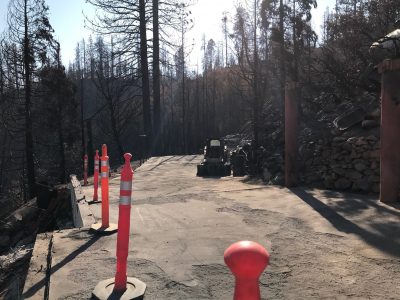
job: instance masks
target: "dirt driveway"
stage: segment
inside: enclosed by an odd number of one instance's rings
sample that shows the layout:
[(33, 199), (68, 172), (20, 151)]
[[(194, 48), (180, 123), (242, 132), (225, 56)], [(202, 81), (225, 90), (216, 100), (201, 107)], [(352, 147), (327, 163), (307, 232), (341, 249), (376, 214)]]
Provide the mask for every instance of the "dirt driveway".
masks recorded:
[[(265, 246), (270, 253), (270, 264), (261, 278), (261, 292), (264, 299), (400, 299), (400, 210), (379, 203), (376, 198), (370, 196), (348, 195), (328, 191), (278, 188), (252, 182), (245, 178), (199, 178), (195, 176), (199, 156), (171, 156), (151, 159), (134, 172), (134, 184), (128, 276), (136, 277), (147, 283), (146, 299), (232, 299), (234, 280), (223, 261), (223, 252), (230, 244), (239, 240), (253, 240)], [(88, 299), (97, 282), (114, 276), (116, 235), (98, 238), (83, 229), (56, 233), (54, 240), (53, 261), (54, 271), (51, 278), (50, 299)], [(118, 207), (119, 177), (111, 179), (111, 202), (110, 221), (117, 223)], [(101, 218), (100, 205), (90, 205), (95, 218)], [(84, 188), (87, 199), (91, 198), (92, 186)]]

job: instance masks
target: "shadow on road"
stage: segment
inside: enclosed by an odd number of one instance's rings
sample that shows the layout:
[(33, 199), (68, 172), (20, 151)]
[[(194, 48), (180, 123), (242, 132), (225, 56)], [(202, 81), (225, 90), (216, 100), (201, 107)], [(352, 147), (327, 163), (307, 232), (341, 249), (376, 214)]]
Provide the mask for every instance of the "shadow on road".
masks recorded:
[[(332, 207), (322, 202), (303, 189), (299, 188), (291, 188), (290, 190), (328, 221), (339, 231), (357, 235), (370, 245), (393, 256), (400, 257), (400, 242), (397, 240), (400, 235), (400, 222), (386, 221), (383, 215), (381, 218), (381, 222), (377, 222), (371, 219), (368, 225), (370, 226), (379, 233), (375, 233), (367, 230), (350, 221), (337, 212), (336, 207)], [(381, 214), (392, 214), (400, 217), (399, 213), (379, 205), (372, 200), (364, 201), (359, 201), (359, 199), (353, 199), (350, 197), (343, 200), (346, 205), (344, 209), (343, 207), (338, 211), (342, 211), (350, 215), (355, 213), (351, 210), (359, 211), (365, 209), (369, 206), (374, 206), (376, 211), (377, 211)]]
[[(342, 211), (349, 215), (354, 215), (359, 213), (363, 210), (373, 207), (376, 213), (382, 215), (391, 215), (396, 216), (400, 218), (400, 211), (395, 211), (400, 209), (400, 202), (390, 203), (384, 204), (380, 202), (378, 197), (369, 195), (359, 194), (344, 193), (336, 191), (326, 190), (321, 193), (326, 197), (331, 200), (328, 206), (334, 206), (335, 211)], [(388, 208), (389, 205), (393, 209)]]
[[(34, 296), (42, 287), (46, 286), (46, 290), (45, 295), (46, 293), (48, 297), (48, 285), (50, 276), (56, 272), (64, 266), (73, 260), (81, 253), (85, 251), (103, 236), (99, 236), (101, 235), (90, 234), (87, 241), (78, 248), (72, 252), (61, 261), (55, 265), (50, 267), (51, 268), (46, 275), (46, 277), (34, 285), (22, 295), (22, 299), (28, 298)], [(51, 244), (48, 251), (51, 252)], [(48, 254), (51, 255), (51, 253)], [(51, 265), (51, 260), (50, 263)]]

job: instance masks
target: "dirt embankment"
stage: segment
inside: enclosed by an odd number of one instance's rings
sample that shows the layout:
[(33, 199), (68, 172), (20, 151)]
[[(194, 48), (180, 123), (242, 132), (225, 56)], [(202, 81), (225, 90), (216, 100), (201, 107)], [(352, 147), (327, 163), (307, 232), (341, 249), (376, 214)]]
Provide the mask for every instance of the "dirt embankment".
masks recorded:
[(0, 225), (0, 298), (9, 299), (18, 299), (22, 291), (37, 233), (51, 231), (55, 229), (68, 228), (72, 228), (69, 190), (66, 185), (62, 185), (55, 188), (41, 186), (38, 193), (38, 197), (31, 200), (4, 218)]

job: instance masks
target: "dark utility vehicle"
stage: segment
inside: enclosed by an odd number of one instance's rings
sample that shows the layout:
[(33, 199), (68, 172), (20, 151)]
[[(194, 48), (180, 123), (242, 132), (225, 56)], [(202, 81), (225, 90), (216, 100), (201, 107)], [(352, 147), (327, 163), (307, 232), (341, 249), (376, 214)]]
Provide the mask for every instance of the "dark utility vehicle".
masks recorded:
[(204, 158), (202, 163), (197, 166), (197, 176), (211, 176), (215, 177), (230, 176), (231, 172), (231, 168), (228, 162), (228, 151), (222, 139), (210, 138), (204, 148)]

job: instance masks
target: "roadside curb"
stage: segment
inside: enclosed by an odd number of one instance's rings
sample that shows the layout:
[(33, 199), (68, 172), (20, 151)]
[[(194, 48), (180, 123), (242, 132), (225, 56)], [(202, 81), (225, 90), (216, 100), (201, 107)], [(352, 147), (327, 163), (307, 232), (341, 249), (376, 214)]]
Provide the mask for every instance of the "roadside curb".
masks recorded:
[(89, 205), (85, 198), (81, 185), (79, 181), (75, 175), (70, 175), (71, 180), (69, 186), (71, 193), (71, 203), (73, 218), (74, 228), (90, 227), (95, 221), (94, 217), (89, 207)]
[(43, 233), (37, 235), (32, 254), (27, 275), (24, 286), (22, 297), (24, 299), (48, 299), (49, 290), (49, 286), (51, 271), (52, 252), (51, 251), (53, 243), (53, 233)]

